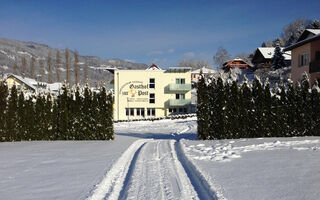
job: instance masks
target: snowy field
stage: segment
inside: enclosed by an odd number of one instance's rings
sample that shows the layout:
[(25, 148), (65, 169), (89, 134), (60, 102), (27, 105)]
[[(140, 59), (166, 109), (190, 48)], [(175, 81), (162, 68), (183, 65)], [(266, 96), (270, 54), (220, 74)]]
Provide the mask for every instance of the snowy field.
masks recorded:
[(320, 137), (247, 139), (212, 141), (198, 141), (196, 135), (196, 118), (183, 120), (169, 120), (141, 122), (127, 122), (115, 124), (116, 141), (84, 141), (28, 142), (0, 143), (0, 199), (86, 199), (91, 200), (104, 199), (244, 199), (320, 199)]

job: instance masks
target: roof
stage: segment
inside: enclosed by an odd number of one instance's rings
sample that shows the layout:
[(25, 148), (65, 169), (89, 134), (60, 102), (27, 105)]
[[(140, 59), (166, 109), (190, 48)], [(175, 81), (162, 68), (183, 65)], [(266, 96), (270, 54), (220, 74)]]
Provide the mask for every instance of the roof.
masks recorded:
[(315, 35), (320, 34), (320, 29), (305, 29), (308, 31), (314, 34)]
[(200, 72), (201, 71), (203, 72), (201, 73), (207, 74), (212, 73), (216, 73), (216, 71), (215, 70), (203, 67), (201, 68), (193, 71), (190, 73), (194, 73), (199, 74)]
[(191, 71), (191, 68), (189, 67), (170, 67), (165, 71), (168, 72), (174, 73), (179, 72), (186, 72)]
[(242, 59), (238, 57), (235, 58), (231, 60), (229, 60), (223, 63), (223, 66), (227, 64), (229, 62), (237, 61), (241, 61), (251, 67), (252, 67), (252, 64), (249, 63)]
[[(261, 52), (262, 56), (266, 59), (272, 59), (272, 58), (274, 54), (275, 47), (260, 47), (256, 49)], [(283, 53), (283, 55), (286, 61), (287, 60), (291, 60), (291, 52), (292, 51)], [(282, 51), (284, 51), (284, 48), (281, 48)]]
[(316, 34), (318, 35), (315, 35), (304, 40), (298, 42), (285, 48), (284, 51), (288, 51), (296, 48), (308, 43), (313, 41), (316, 40), (320, 39), (320, 34)]
[(35, 86), (33, 85), (38, 83), (33, 79), (27, 78), (23, 78), (20, 76), (13, 74), (11, 74), (6, 78), (13, 77), (20, 81), (29, 87), (34, 90), (36, 90)]
[(147, 70), (161, 70), (161, 68), (156, 65), (152, 63), (153, 64), (146, 69)]
[(301, 35), (299, 37), (296, 42), (296, 43), (311, 37), (315, 35), (320, 34), (320, 30), (318, 29), (305, 29)]

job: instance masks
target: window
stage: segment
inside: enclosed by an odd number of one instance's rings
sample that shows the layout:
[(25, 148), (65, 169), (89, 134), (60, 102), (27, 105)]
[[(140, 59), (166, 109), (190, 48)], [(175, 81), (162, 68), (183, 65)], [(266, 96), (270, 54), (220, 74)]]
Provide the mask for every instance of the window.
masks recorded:
[(136, 108), (136, 115), (139, 116), (143, 116), (144, 118), (144, 108)]
[(185, 79), (183, 78), (176, 78), (176, 84), (185, 84)]
[(126, 116), (129, 116), (129, 109), (128, 108), (124, 109), (126, 110)]
[(154, 89), (155, 87), (155, 79), (154, 78), (150, 78), (149, 81), (149, 88), (150, 88)]
[(134, 108), (130, 108), (130, 116), (134, 116)]
[(316, 51), (315, 59), (318, 60), (320, 60), (320, 51)]
[(183, 108), (179, 108), (179, 113), (182, 113), (183, 112)]
[(155, 108), (148, 108), (147, 111), (147, 115), (150, 116), (155, 116)]
[(187, 113), (187, 108), (183, 108), (184, 113)]
[(299, 58), (299, 60), (300, 58), (299, 63), (300, 68), (301, 66), (305, 66), (309, 65), (309, 54), (303, 53), (305, 54), (301, 54)]
[(149, 102), (150, 104), (154, 104), (155, 102), (155, 94), (154, 93), (150, 93), (149, 96)]
[(140, 108), (137, 108), (136, 111), (136, 115), (139, 116), (140, 116), (141, 112), (140, 113)]
[(176, 94), (176, 99), (185, 99), (185, 94)]

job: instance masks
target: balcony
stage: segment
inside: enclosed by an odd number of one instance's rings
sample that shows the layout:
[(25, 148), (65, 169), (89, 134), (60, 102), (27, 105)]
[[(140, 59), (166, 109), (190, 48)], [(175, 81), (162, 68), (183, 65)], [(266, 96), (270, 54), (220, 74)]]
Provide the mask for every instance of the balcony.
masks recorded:
[(170, 107), (179, 106), (185, 106), (191, 104), (191, 99), (170, 99), (169, 101), (169, 105)]
[(310, 61), (309, 72), (310, 73), (320, 72), (320, 60), (315, 60), (311, 62)]
[(173, 83), (168, 85), (168, 90), (171, 91), (183, 92), (187, 92), (187, 91), (191, 90), (191, 84), (177, 84)]
[(114, 88), (114, 84), (106, 84), (106, 89), (109, 90), (113, 90)]

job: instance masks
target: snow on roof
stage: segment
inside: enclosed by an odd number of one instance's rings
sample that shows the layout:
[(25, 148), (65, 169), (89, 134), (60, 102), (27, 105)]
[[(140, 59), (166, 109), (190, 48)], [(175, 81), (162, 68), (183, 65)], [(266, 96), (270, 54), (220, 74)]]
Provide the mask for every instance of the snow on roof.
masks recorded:
[[(275, 47), (259, 47), (258, 49), (261, 53), (265, 59), (272, 59), (272, 58), (274, 54)], [(287, 60), (291, 60), (291, 51), (289, 51), (284, 53), (283, 54), (283, 55), (286, 61)], [(282, 52), (284, 48), (281, 48)]]
[(305, 29), (308, 31), (314, 34), (315, 35), (320, 34), (320, 29)]
[(201, 68), (193, 71), (190, 73), (194, 73), (196, 74), (200, 73), (201, 70), (203, 72), (201, 73), (207, 74), (212, 73), (216, 73), (216, 71), (215, 70), (204, 67)]
[(14, 74), (10, 74), (8, 77), (8, 78), (12, 76), (13, 77), (19, 80), (24, 83), (24, 84), (28, 86), (34, 90), (36, 90), (35, 85), (34, 87), (34, 83), (38, 84), (37, 83), (34, 79), (26, 78), (24, 78), (20, 76)]
[(51, 91), (59, 91), (60, 89), (63, 85), (63, 83), (56, 82), (58, 83), (47, 84), (47, 89)]

